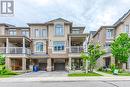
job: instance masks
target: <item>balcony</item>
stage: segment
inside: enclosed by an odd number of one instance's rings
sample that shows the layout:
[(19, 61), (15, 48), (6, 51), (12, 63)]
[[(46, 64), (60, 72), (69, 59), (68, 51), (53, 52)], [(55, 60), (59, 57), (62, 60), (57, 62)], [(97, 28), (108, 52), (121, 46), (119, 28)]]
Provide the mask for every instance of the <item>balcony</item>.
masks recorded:
[(79, 53), (83, 50), (83, 46), (71, 46), (69, 52), (72, 53)]
[(7, 54), (31, 54), (31, 53), (30, 49), (21, 47), (9, 47), (7, 50), (7, 47), (0, 47), (0, 53)]

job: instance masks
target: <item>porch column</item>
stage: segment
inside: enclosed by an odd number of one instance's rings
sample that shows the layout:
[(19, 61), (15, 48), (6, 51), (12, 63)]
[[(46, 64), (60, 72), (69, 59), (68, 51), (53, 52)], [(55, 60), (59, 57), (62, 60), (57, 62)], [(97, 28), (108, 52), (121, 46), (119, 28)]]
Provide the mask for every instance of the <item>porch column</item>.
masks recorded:
[(25, 53), (25, 38), (23, 38), (23, 52), (21, 53)]
[(12, 70), (11, 67), (11, 59), (8, 57), (6, 57), (5, 60), (5, 65), (6, 69)]
[(52, 66), (51, 62), (52, 62), (50, 57), (49, 59), (48, 57), (47, 62), (47, 71), (52, 71), (51, 64)]
[(71, 70), (71, 59), (73, 58), (69, 57), (69, 70)]
[(112, 55), (111, 58), (111, 64), (115, 64), (115, 59)]
[(9, 40), (10, 39), (6, 38), (6, 53), (10, 52), (9, 51)]
[(26, 69), (26, 58), (22, 58), (22, 71), (24, 71), (25, 73)]

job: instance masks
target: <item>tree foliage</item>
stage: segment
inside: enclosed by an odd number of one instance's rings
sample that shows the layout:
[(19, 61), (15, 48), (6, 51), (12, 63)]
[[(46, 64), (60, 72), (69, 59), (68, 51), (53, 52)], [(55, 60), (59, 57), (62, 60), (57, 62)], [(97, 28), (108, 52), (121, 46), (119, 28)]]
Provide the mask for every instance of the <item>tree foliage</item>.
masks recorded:
[(121, 63), (126, 63), (128, 60), (129, 55), (130, 51), (130, 39), (127, 33), (121, 33), (114, 41), (111, 45), (111, 51), (116, 60)]
[(4, 65), (5, 63), (5, 56), (2, 54), (0, 54), (0, 65)]
[(90, 44), (87, 49), (87, 54), (86, 54), (82, 52), (81, 55), (82, 55), (81, 58), (83, 58), (84, 62), (86, 58), (89, 62), (89, 69), (91, 70), (88, 70), (92, 72), (95, 66), (96, 62), (96, 61), (101, 55), (105, 54), (105, 51), (101, 50), (99, 45), (96, 45)]

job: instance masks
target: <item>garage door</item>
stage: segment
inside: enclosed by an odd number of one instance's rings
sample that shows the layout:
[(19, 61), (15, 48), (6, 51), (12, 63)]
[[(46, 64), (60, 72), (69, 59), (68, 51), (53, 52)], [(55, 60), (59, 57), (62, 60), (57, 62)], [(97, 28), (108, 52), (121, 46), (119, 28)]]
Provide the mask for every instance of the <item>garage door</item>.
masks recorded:
[(54, 70), (57, 71), (61, 71), (65, 70), (65, 63), (55, 63), (54, 66)]

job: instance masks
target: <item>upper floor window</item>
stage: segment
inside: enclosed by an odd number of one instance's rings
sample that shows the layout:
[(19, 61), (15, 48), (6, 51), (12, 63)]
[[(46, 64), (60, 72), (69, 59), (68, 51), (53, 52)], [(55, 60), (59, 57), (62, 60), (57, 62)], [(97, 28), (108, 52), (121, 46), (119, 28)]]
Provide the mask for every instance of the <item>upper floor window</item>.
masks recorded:
[(9, 30), (9, 35), (11, 35), (15, 36), (16, 34), (16, 30)]
[(72, 34), (80, 34), (80, 30), (72, 30)]
[(47, 37), (47, 30), (45, 29), (35, 29), (35, 37)]
[(47, 30), (46, 29), (42, 29), (42, 35), (40, 36), (47, 37)]
[(53, 43), (54, 47), (54, 51), (63, 51), (65, 47), (65, 42), (63, 41), (54, 41)]
[(39, 37), (40, 33), (39, 29), (35, 29), (35, 37)]
[(36, 45), (36, 52), (43, 52), (43, 42), (37, 42)]
[(129, 25), (125, 25), (125, 31), (123, 32), (128, 33), (129, 33)]
[(55, 35), (58, 36), (63, 36), (64, 34), (64, 29), (62, 24), (56, 24), (55, 27)]
[(108, 39), (112, 39), (113, 37), (113, 32), (114, 34), (113, 29), (107, 29), (106, 32), (106, 38)]
[(25, 30), (23, 30), (22, 33), (23, 36), (29, 37), (29, 31)]

